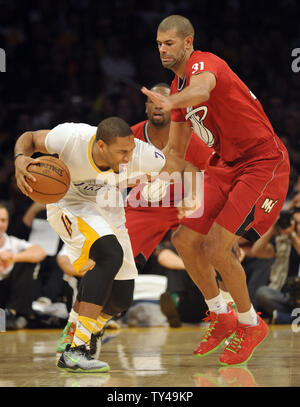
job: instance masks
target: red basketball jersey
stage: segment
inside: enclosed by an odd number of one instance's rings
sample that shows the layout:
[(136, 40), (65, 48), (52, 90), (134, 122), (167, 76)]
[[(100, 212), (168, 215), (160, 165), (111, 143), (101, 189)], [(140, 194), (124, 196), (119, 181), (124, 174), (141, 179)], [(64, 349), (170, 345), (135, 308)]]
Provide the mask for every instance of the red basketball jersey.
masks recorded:
[[(209, 147), (193, 132), (186, 154), (185, 160), (193, 164), (198, 168), (203, 170), (205, 167), (205, 163), (212, 153), (213, 149)], [(141, 140), (146, 142), (151, 143), (147, 130), (149, 121), (145, 120), (131, 127), (132, 130), (135, 137)]]
[(226, 162), (231, 162), (242, 158), (246, 160), (248, 155), (252, 157), (254, 152), (264, 148), (269, 140), (273, 140), (275, 133), (260, 103), (256, 97), (231, 69), (226, 62), (210, 52), (194, 51), (188, 61), (186, 67), (186, 73), (183, 81), (176, 75), (171, 86), (171, 94), (179, 92), (189, 85), (191, 77), (205, 71), (211, 71), (216, 76), (216, 87), (212, 90), (209, 100), (196, 106), (172, 110), (171, 121), (184, 122), (186, 119), (194, 131), (208, 146), (212, 147), (222, 158)]

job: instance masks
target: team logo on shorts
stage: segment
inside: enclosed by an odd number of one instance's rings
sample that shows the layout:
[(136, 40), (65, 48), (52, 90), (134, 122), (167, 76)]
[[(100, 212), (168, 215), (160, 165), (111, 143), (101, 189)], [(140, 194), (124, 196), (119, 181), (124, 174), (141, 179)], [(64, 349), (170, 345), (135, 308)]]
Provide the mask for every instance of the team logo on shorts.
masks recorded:
[(70, 237), (71, 239), (72, 237), (72, 223), (70, 219), (69, 219), (67, 215), (62, 214), (61, 217), (61, 219), (65, 228), (67, 232)]
[(279, 200), (275, 200), (268, 198), (266, 198), (261, 207), (265, 212), (266, 213), (270, 213), (273, 208), (278, 201)]

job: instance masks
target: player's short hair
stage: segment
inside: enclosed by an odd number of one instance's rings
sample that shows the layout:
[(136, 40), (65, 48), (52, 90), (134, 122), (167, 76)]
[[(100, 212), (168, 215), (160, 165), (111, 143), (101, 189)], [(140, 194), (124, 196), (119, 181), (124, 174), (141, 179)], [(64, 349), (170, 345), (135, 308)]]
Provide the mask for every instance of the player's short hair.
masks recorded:
[(129, 125), (122, 119), (118, 117), (110, 117), (105, 119), (100, 122), (97, 128), (96, 136), (96, 140), (103, 140), (107, 144), (111, 144), (116, 137), (126, 137), (132, 135), (133, 133)]
[(195, 33), (194, 27), (193, 26), (189, 19), (180, 15), (171, 15), (162, 20), (158, 27), (158, 31), (166, 32), (172, 29), (176, 29), (177, 33), (183, 38), (184, 38), (190, 35), (194, 37)]

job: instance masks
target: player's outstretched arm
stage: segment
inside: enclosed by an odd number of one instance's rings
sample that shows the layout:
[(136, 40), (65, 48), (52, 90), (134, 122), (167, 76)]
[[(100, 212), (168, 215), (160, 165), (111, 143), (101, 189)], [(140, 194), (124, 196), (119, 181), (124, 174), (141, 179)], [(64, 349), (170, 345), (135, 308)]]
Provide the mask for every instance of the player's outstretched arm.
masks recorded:
[(214, 74), (208, 71), (205, 71), (191, 77), (190, 84), (186, 87), (180, 92), (172, 94), (169, 96), (162, 95), (156, 92), (151, 91), (145, 87), (142, 87), (141, 91), (153, 101), (157, 105), (168, 111), (174, 109), (188, 107), (192, 106), (196, 106), (207, 101), (210, 97), (210, 92), (215, 88), (216, 84), (216, 78)]
[(36, 163), (40, 161), (37, 159), (32, 159), (31, 157), (35, 152), (39, 152), (47, 154), (48, 152), (45, 146), (45, 140), (46, 136), (50, 130), (40, 130), (31, 132), (29, 131), (22, 134), (17, 140), (14, 151), (15, 161), (15, 171), (16, 181), (19, 188), (25, 195), (32, 192), (32, 189), (26, 181), (26, 178), (31, 180), (34, 182), (36, 181), (34, 176), (27, 171), (28, 166), (34, 162)]
[(191, 139), (192, 133), (191, 127), (189, 126), (187, 122), (177, 122), (171, 121), (170, 126), (168, 143), (163, 150), (164, 154), (169, 156), (173, 156), (179, 158), (184, 159)]

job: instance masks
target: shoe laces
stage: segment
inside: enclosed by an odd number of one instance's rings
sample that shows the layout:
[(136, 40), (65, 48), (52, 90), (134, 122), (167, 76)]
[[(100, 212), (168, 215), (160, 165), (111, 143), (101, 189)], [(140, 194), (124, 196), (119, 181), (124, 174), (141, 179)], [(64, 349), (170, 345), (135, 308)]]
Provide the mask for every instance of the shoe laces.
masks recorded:
[(79, 345), (79, 346), (71, 348), (70, 349), (70, 350), (77, 351), (79, 352), (89, 360), (93, 359), (85, 345)]
[(234, 353), (237, 353), (241, 348), (244, 341), (244, 339), (246, 331), (247, 326), (243, 327), (238, 327), (234, 334), (234, 335), (229, 344), (225, 349)]
[(203, 321), (208, 322), (210, 321), (210, 325), (203, 338), (202, 341), (207, 341), (212, 334), (216, 324), (217, 323), (219, 322), (218, 317), (218, 315), (209, 311), (206, 311), (206, 315), (207, 315), (203, 320)]

